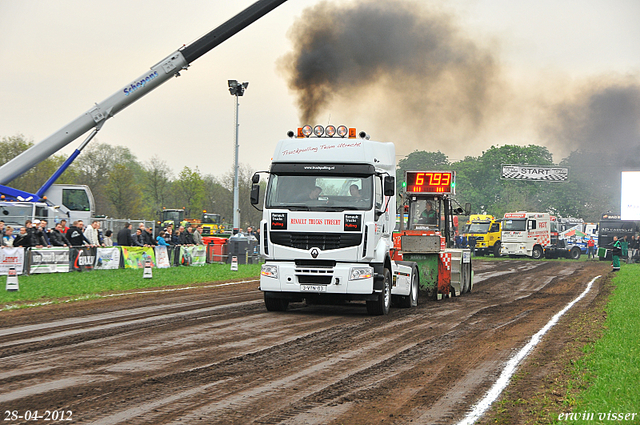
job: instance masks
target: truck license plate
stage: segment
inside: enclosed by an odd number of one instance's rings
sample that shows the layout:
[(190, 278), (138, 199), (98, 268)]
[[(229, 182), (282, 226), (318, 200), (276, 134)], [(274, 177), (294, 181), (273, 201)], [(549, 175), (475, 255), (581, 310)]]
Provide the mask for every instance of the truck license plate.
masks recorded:
[(326, 292), (326, 285), (302, 285), (301, 284), (300, 289), (303, 292)]

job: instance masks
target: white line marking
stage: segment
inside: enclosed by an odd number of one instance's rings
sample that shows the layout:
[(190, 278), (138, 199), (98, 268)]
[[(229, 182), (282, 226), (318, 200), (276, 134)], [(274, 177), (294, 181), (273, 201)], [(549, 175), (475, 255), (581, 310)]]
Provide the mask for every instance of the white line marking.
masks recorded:
[(525, 346), (513, 357), (507, 362), (505, 367), (498, 379), (480, 402), (475, 405), (474, 408), (458, 425), (471, 425), (483, 415), (506, 387), (518, 366), (541, 340), (542, 336), (556, 324), (561, 316), (565, 314), (570, 308), (584, 297), (590, 290), (595, 280), (601, 277), (600, 275), (591, 280), (583, 292), (563, 309), (555, 315), (552, 318), (541, 330), (537, 332)]

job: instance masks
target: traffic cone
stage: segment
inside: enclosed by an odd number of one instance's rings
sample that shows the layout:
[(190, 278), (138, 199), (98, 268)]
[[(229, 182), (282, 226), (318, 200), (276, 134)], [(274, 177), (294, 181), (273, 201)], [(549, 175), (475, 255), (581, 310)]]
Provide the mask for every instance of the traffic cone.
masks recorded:
[(144, 269), (143, 278), (152, 278), (152, 265), (150, 259), (147, 259), (145, 262)]
[(233, 271), (237, 271), (238, 269), (238, 259), (235, 255), (234, 257), (233, 255), (231, 263), (231, 267), (230, 270)]
[(17, 291), (19, 290), (19, 286), (18, 279), (15, 267), (14, 266), (10, 266), (7, 277), (6, 286), (6, 290), (9, 291)]

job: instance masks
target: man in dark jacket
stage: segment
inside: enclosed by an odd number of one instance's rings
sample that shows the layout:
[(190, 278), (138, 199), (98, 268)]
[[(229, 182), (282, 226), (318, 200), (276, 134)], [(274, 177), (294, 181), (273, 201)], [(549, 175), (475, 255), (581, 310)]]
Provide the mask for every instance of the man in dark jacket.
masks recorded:
[(186, 231), (183, 226), (180, 226), (180, 237), (179, 235), (180, 241), (180, 245), (193, 245), (194, 243), (193, 237), (191, 232), (189, 230), (193, 228), (189, 227), (188, 231), (187, 229)]
[(51, 231), (49, 235), (49, 240), (52, 246), (56, 246), (60, 247), (67, 246), (68, 242), (65, 236), (62, 232), (62, 226), (59, 222)]
[(117, 235), (117, 241), (118, 245), (123, 246), (134, 246), (133, 242), (132, 233), (132, 224), (127, 222), (124, 227), (124, 228), (119, 231)]
[(151, 227), (147, 227), (145, 230), (143, 227), (142, 233), (145, 244), (145, 245), (152, 246), (158, 245), (156, 244), (158, 243), (154, 240), (153, 235), (153, 231)]
[(74, 222), (72, 226), (70, 226), (68, 232), (67, 230), (66, 236), (70, 246), (83, 246), (85, 243), (90, 246), (91, 242), (84, 236), (83, 230), (84, 224), (82, 220), (79, 220)]
[(16, 247), (23, 247), (27, 248), (35, 245), (32, 245), (32, 239), (31, 235), (27, 232), (27, 228), (25, 227), (21, 227), (19, 232), (16, 236), (13, 242), (13, 246)]

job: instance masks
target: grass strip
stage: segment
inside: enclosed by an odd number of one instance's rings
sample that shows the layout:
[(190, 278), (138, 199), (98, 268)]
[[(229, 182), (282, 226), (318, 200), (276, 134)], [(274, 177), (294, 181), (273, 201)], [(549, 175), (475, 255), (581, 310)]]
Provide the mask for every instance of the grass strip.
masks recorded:
[[(152, 278), (143, 279), (143, 269), (94, 270), (87, 272), (78, 272), (43, 274), (38, 274), (26, 276), (19, 276), (19, 291), (0, 291), (0, 306), (33, 302), (58, 301), (81, 296), (87, 296), (147, 288), (154, 288), (229, 281), (231, 280), (257, 278), (260, 273), (261, 264), (238, 265), (238, 271), (231, 271), (229, 264), (219, 264), (215, 263), (197, 267), (173, 267), (165, 269), (154, 268)], [(6, 283), (6, 277), (0, 281)]]
[(584, 350), (587, 354), (576, 362), (573, 372), (573, 378), (569, 383), (566, 405), (573, 413), (560, 414), (556, 423), (569, 424), (600, 424), (617, 423), (640, 424), (640, 264), (624, 265), (613, 280), (615, 287), (606, 308), (607, 315), (603, 337), (594, 343), (586, 345)]

